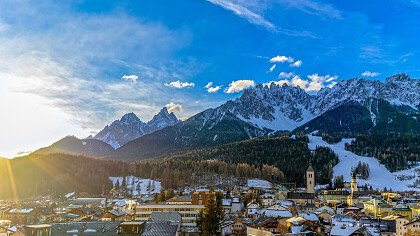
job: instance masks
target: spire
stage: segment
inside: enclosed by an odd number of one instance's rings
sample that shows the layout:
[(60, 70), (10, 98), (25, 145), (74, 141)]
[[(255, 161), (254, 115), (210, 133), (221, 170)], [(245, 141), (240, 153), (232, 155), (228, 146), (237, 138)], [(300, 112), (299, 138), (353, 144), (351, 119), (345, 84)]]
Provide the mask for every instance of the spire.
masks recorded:
[(314, 171), (313, 167), (312, 167), (311, 163), (309, 163), (309, 167), (308, 167), (307, 171)]

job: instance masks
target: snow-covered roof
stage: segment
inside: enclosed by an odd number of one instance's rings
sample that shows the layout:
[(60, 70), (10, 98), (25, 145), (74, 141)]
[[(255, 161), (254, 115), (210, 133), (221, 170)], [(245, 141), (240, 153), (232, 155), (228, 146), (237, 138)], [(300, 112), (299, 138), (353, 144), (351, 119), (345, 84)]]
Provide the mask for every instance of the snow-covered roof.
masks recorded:
[(226, 198), (222, 199), (222, 205), (225, 206), (230, 206), (232, 203), (232, 199), (224, 199)]
[(26, 214), (30, 213), (34, 210), (31, 208), (26, 208), (28, 209), (22, 208), (24, 209), (19, 209), (13, 208), (15, 209), (12, 209), (8, 212), (11, 213)]
[(349, 236), (360, 228), (359, 226), (333, 226), (331, 230), (330, 236)]
[(258, 210), (258, 214), (265, 215), (271, 217), (288, 218), (292, 217), (293, 215), (290, 211), (278, 210), (272, 210), (264, 209), (259, 211)]
[(307, 220), (314, 221), (319, 221), (319, 219), (316, 214), (312, 213), (299, 213), (298, 216), (303, 218)]
[(268, 189), (272, 188), (272, 184), (268, 181), (259, 179), (248, 179), (247, 182), (247, 186), (250, 188), (257, 188)]

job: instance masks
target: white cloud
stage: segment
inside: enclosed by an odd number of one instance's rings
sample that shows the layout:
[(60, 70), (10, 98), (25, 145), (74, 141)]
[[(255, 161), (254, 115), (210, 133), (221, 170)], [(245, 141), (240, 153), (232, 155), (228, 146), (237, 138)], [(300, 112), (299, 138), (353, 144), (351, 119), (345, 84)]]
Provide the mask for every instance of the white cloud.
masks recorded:
[(195, 85), (194, 83), (184, 82), (182, 82), (178, 80), (179, 81), (174, 81), (169, 83), (165, 83), (164, 85), (170, 87), (179, 88), (183, 88), (194, 87)]
[(296, 75), (296, 76), (293, 77), (291, 81), (291, 85), (299, 87), (306, 90), (307, 86), (308, 86), (309, 82), (306, 80), (301, 79), (300, 77)]
[(376, 72), (364, 71), (361, 75), (364, 77), (375, 77), (379, 75), (380, 74)]
[(282, 55), (283, 56), (278, 55), (278, 56), (271, 58), (270, 61), (272, 63), (278, 63), (276, 62), (281, 63), (288, 62), (290, 63), (294, 61), (295, 60), (291, 57), (284, 56)]
[(287, 79), (292, 78), (290, 77), (294, 76), (294, 73), (292, 72), (287, 73), (285, 72), (281, 72), (280, 74), (279, 72), (278, 78)]
[(221, 86), (213, 86), (213, 82), (209, 82), (205, 87), (206, 88), (208, 93), (214, 93), (220, 90), (221, 88)]
[(275, 64), (269, 68), (269, 72), (273, 72), (276, 67), (276, 64)]
[(182, 105), (174, 103), (175, 102), (170, 102), (169, 104), (165, 105), (166, 108), (167, 106), (168, 112), (172, 113), (170, 112), (181, 112), (182, 110)]
[(332, 84), (338, 77), (339, 76), (331, 76), (329, 75), (321, 76), (316, 73), (316, 74), (309, 75), (307, 76), (310, 80), (308, 86), (304, 89), (309, 92), (314, 91), (318, 91), (324, 87)]
[[(314, 92), (318, 91), (324, 87), (330, 87), (334, 86), (337, 82), (334, 81), (339, 77), (337, 76), (332, 76), (328, 75), (322, 76), (315, 74), (309, 75), (307, 76), (308, 80), (300, 78), (299, 76), (295, 75), (293, 76), (293, 73), (285, 73), (284, 76), (285, 79), (278, 81), (272, 81), (266, 85), (273, 83), (280, 86), (284, 84), (287, 84), (293, 86), (299, 87), (303, 89), (308, 92)], [(293, 77), (293, 78), (289, 80), (289, 79), (292, 75)]]
[(301, 67), (302, 63), (302, 61), (300, 60), (296, 61), (293, 63), (289, 65), (292, 67)]
[(136, 82), (138, 78), (138, 76), (136, 75), (125, 75), (121, 77), (122, 80)]
[(225, 89), (225, 92), (231, 94), (229, 93), (234, 93), (239, 92), (245, 89), (250, 87), (255, 86), (255, 82), (252, 80), (236, 80), (238, 81), (233, 81), (229, 84), (228, 88)]
[(262, 84), (265, 86), (269, 86), (270, 88), (271, 84), (275, 84), (276, 85), (281, 86), (285, 84), (290, 84), (290, 81), (286, 79), (278, 81), (271, 81), (267, 83)]
[(214, 86), (216, 87), (211, 87), (207, 89), (208, 93), (214, 93), (220, 90), (221, 88), (221, 86)]
[(272, 23), (265, 19), (262, 15), (258, 13), (253, 11), (246, 6), (246, 1), (242, 2), (237, 2), (239, 1), (234, 2), (230, 0), (206, 0), (209, 2), (222, 7), (225, 9), (230, 11), (237, 15), (237, 16), (241, 17), (245, 19), (250, 23), (264, 27), (268, 29), (275, 30), (276, 26)]
[(213, 82), (209, 82), (205, 87), (207, 89), (211, 88), (213, 86)]

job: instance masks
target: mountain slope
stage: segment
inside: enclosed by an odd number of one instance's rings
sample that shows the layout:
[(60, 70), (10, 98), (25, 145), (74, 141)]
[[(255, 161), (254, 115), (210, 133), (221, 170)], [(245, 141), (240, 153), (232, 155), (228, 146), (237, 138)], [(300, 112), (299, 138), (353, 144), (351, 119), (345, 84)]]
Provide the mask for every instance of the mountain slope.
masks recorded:
[[(353, 167), (356, 167), (359, 162), (365, 163), (369, 164), (370, 172), (369, 176), (367, 180), (358, 179), (358, 184), (362, 185), (366, 184), (371, 185), (375, 189), (382, 189), (386, 187), (398, 191), (404, 191), (409, 190), (418, 191), (418, 183), (416, 187), (416, 180), (419, 181), (420, 177), (417, 175), (413, 177), (416, 168), (395, 172), (391, 173), (384, 165), (380, 164), (376, 158), (357, 155), (345, 149), (345, 144), (351, 142), (351, 139), (344, 139), (336, 144), (329, 144), (323, 141), (321, 137), (309, 135), (310, 144), (308, 144), (310, 149), (314, 150), (318, 147), (327, 147), (333, 150), (339, 156), (339, 163), (332, 169), (335, 177), (342, 175), (344, 177), (344, 181), (351, 181), (350, 173)], [(413, 178), (404, 178), (411, 175)]]
[(114, 150), (110, 145), (99, 140), (93, 139), (79, 139), (73, 136), (67, 136), (48, 147), (42, 148), (32, 153), (37, 154), (43, 155), (55, 153), (63, 153), (75, 155), (81, 155), (95, 157), (106, 157), (111, 156)]
[(94, 138), (102, 141), (111, 145), (115, 149), (120, 147), (132, 140), (133, 140), (147, 134), (149, 134), (166, 127), (175, 125), (180, 122), (173, 113), (169, 113), (165, 106), (161, 111), (152, 118), (149, 122), (145, 123), (140, 120), (134, 113), (130, 113), (126, 114), (119, 120), (114, 121), (111, 125), (107, 126), (94, 137)]
[(362, 103), (352, 100), (326, 112), (298, 128), (293, 131), (294, 133), (301, 132), (310, 133), (317, 130), (322, 132), (326, 132), (330, 133), (335, 132), (361, 132), (365, 131), (384, 132), (415, 133), (420, 133), (420, 113), (413, 114), (414, 110), (408, 114), (404, 114), (400, 106), (392, 105), (389, 102), (382, 99), (367, 99)]
[(238, 118), (229, 112), (223, 113), (220, 108), (215, 109), (209, 109), (196, 115), (185, 121), (174, 126), (168, 127), (132, 141), (115, 151), (114, 157), (118, 157), (118, 159), (131, 160), (143, 159), (177, 151), (202, 147), (214, 146), (218, 145), (247, 139), (268, 134), (272, 130), (261, 129), (250, 124)]

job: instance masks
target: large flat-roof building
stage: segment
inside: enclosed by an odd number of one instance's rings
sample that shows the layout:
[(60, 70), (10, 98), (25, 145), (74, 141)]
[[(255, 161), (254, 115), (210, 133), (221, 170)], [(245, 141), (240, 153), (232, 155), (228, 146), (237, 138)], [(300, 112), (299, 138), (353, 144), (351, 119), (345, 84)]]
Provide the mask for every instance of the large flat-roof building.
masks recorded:
[(187, 205), (173, 204), (140, 204), (142, 205), (137, 205), (136, 209), (136, 213), (135, 220), (138, 221), (149, 221), (153, 212), (178, 212), (181, 216), (181, 230), (185, 232), (198, 232), (197, 223), (197, 217), (200, 211), (204, 209), (204, 205), (195, 205), (191, 204)]

